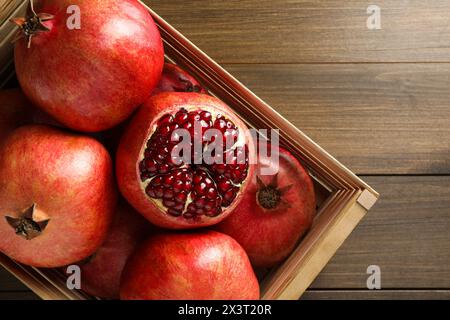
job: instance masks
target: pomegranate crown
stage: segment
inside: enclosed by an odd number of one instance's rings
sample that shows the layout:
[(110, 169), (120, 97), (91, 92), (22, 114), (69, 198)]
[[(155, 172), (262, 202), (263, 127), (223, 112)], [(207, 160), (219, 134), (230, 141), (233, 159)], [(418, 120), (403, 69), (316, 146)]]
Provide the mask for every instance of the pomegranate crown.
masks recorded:
[(30, 48), (31, 46), (32, 37), (38, 33), (43, 32), (47, 32), (51, 30), (43, 24), (43, 22), (51, 20), (55, 17), (51, 14), (43, 13), (36, 13), (33, 0), (30, 0), (30, 6), (29, 8), (30, 16), (26, 18), (22, 17), (13, 18), (10, 21), (20, 27), (20, 29), (16, 36), (13, 40), (13, 43), (25, 37), (27, 41), (27, 47)]

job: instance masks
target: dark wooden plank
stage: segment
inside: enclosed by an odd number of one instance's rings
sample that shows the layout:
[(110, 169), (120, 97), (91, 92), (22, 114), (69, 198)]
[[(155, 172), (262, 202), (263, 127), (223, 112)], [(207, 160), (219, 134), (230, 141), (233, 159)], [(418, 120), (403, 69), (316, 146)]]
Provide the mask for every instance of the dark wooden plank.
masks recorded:
[[(379, 265), (381, 269), (381, 284), (383, 289), (450, 289), (450, 232), (450, 177), (363, 177), (381, 193), (381, 198), (379, 202), (350, 236), (335, 256), (312, 285), (312, 289), (366, 289), (367, 269), (368, 265)], [(0, 291), (23, 291), (23, 286), (4, 272), (0, 272)]]
[(450, 289), (450, 177), (362, 177), (370, 184), (381, 193), (381, 199), (350, 236), (313, 284), (311, 288), (342, 289), (366, 289), (367, 269), (368, 265), (378, 265), (381, 269), (381, 288), (386, 289)]
[(12, 291), (13, 292), (0, 292), (0, 300), (39, 300), (39, 297), (34, 294), (33, 292), (29, 291), (20, 291), (16, 292)]
[(10, 291), (26, 291), (29, 289), (28, 288), (6, 270), (2, 267), (0, 265), (0, 294), (1, 292)]
[(450, 61), (450, 21), (448, 17), (450, 13), (450, 2), (446, 0), (424, 1), (420, 0), (400, 1), (379, 0), (374, 3), (381, 7), (381, 30), (368, 30), (366, 23), (368, 17), (367, 8), (372, 3), (365, 0), (282, 0), (278, 1), (268, 0), (230, 0), (226, 1), (218, 0), (145, 0), (153, 9), (215, 59), (223, 63), (282, 63), (317, 62), (373, 62)]
[(277, 65), (224, 65), (228, 70), (257, 94), (349, 168), (359, 174), (421, 174), (450, 173), (450, 64), (359, 64)]
[(450, 299), (450, 290), (309, 290), (302, 296), (302, 300), (327, 300), (331, 299), (346, 300), (421, 300), (425, 299), (434, 300), (446, 300)]

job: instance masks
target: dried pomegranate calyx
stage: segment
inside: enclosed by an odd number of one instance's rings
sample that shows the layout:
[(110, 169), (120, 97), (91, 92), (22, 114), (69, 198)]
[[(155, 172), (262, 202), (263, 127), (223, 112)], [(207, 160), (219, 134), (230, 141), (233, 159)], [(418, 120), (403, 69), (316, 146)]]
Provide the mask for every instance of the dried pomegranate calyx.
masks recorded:
[(284, 195), (292, 188), (293, 184), (283, 187), (279, 187), (278, 180), (278, 174), (274, 174), (269, 184), (265, 184), (259, 176), (256, 176), (258, 188), (259, 188), (256, 195), (257, 199), (257, 203), (262, 207), (268, 210), (272, 210), (277, 208), (278, 206), (283, 205), (287, 207), (291, 207), (289, 203), (283, 199), (283, 195)]
[(40, 32), (47, 32), (51, 30), (42, 23), (48, 21), (54, 19), (53, 15), (45, 13), (35, 13), (34, 7), (33, 0), (30, 0), (30, 6), (31, 16), (26, 18), (21, 17), (12, 19), (9, 21), (20, 27), (20, 31), (14, 39), (13, 42), (15, 42), (24, 37), (27, 39), (27, 47), (30, 48), (31, 44), (32, 37), (36, 34)]
[(8, 216), (5, 217), (9, 225), (14, 229), (16, 234), (26, 239), (27, 240), (31, 240), (41, 235), (49, 223), (50, 219), (42, 221), (34, 221), (34, 213), (36, 208), (36, 204), (34, 204), (24, 211), (19, 218), (16, 218)]

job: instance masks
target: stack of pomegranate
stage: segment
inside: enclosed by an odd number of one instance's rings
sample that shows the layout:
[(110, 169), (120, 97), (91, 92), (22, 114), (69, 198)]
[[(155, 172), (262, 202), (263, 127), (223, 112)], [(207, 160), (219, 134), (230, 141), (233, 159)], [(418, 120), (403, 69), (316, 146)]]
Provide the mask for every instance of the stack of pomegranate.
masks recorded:
[[(273, 267), (285, 259), (311, 225), (315, 210), (314, 190), (311, 180), (298, 161), (283, 148), (275, 148), (270, 158), (250, 161), (257, 149), (245, 124), (226, 104), (209, 95), (199, 82), (176, 65), (164, 64), (163, 44), (156, 26), (147, 10), (136, 0), (44, 0), (33, 2), (28, 17), (15, 19), (21, 31), (15, 46), (15, 67), (21, 89), (0, 92), (0, 251), (23, 264), (43, 268), (60, 268), (77, 263), (81, 269), (82, 289), (96, 297), (130, 299), (259, 299), (259, 285), (253, 269)], [(81, 13), (79, 28), (69, 28), (67, 11), (75, 5)], [(269, 148), (268, 144), (258, 143), (259, 148)], [(264, 176), (263, 169), (276, 173)]]

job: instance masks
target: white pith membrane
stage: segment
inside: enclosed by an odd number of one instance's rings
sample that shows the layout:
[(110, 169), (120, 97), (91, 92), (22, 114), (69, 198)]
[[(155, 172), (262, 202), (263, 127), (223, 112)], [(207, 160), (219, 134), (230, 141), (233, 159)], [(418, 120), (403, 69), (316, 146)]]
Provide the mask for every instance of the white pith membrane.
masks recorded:
[[(223, 116), (228, 121), (232, 122), (238, 132), (237, 140), (230, 148), (226, 148), (227, 141), (224, 142), (223, 161), (225, 165), (227, 159), (225, 155), (226, 151), (231, 151), (235, 152), (240, 148), (244, 149), (246, 162), (238, 164), (246, 165), (245, 173), (245, 177), (240, 183), (234, 183), (231, 179), (227, 179), (231, 184), (233, 188), (241, 188), (248, 178), (249, 160), (249, 149), (246, 145), (246, 141), (245, 132), (242, 132), (242, 128), (237, 127), (235, 123), (231, 119), (226, 112), (221, 111), (207, 106), (195, 107), (184, 106), (171, 113), (163, 113), (158, 116), (145, 141), (146, 141), (141, 150), (138, 165), (138, 171), (141, 178), (142, 176), (140, 164), (146, 160), (145, 153), (148, 148), (148, 143), (157, 132), (161, 119), (168, 115), (175, 117), (178, 111), (183, 109), (189, 113), (206, 111), (211, 114), (212, 129), (218, 116)], [(182, 165), (173, 167), (166, 173), (156, 173), (151, 177), (144, 180), (140, 179), (140, 185), (141, 189), (146, 195), (149, 200), (154, 202), (160, 209), (168, 215), (176, 218), (178, 217), (167, 212), (170, 209), (163, 204), (163, 199), (154, 198), (147, 194), (146, 189), (157, 177), (163, 177), (176, 170), (185, 169), (189, 169), (192, 175), (199, 169), (206, 173), (208, 177), (213, 183), (219, 197), (223, 200), (223, 197), (219, 190), (219, 186), (207, 164), (189, 164), (183, 163)], [(191, 217), (186, 217), (187, 209), (190, 204), (194, 202), (192, 195), (194, 192), (194, 183), (192, 180), (192, 188), (187, 195), (187, 199), (183, 207), (182, 212), (179, 216), (187, 219), (191, 219), (207, 217), (215, 217), (202, 214)], [(225, 206), (221, 203), (220, 210), (217, 216), (222, 214), (222, 209), (229, 207), (234, 203), (235, 198), (230, 202), (232, 203)], [(202, 147), (202, 156), (208, 146), (212, 142), (210, 141)], [(202, 136), (202, 141), (206, 141)]]

